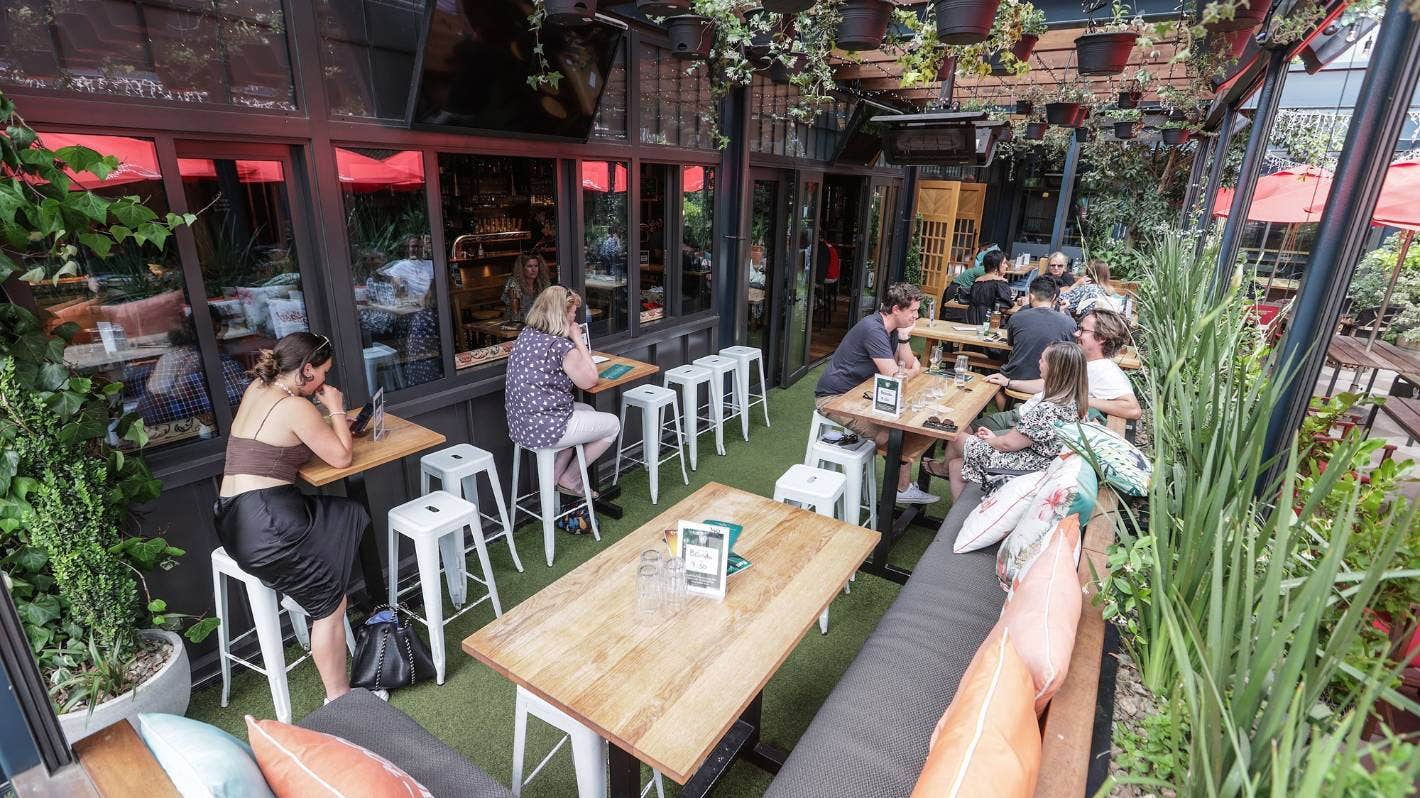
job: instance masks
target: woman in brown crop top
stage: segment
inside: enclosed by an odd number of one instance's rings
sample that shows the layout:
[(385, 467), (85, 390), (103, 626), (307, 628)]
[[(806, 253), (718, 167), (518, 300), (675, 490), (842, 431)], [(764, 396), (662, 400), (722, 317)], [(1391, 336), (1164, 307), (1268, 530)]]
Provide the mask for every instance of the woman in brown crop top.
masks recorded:
[[(243, 396), (232, 425), (219, 497), (214, 507), (218, 535), (227, 553), (246, 571), (298, 603), (312, 617), (311, 641), (312, 653), (329, 701), (349, 691), (343, 621), (356, 546), (370, 520), (367, 511), (358, 503), (342, 497), (306, 495), (294, 484), (297, 469), (314, 454), (332, 466), (343, 467), (351, 462), (352, 441), (341, 391), (325, 381), (332, 365), (332, 346), (326, 337), (300, 331), (282, 338), (272, 350), (265, 351), (250, 373), (253, 379)], [(312, 399), (328, 412), (328, 422)]]

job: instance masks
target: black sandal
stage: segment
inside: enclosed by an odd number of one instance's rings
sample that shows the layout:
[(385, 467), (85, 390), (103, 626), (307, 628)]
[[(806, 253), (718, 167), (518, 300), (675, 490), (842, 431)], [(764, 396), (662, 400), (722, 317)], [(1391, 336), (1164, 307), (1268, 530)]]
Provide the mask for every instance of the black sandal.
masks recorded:
[(939, 479), (950, 480), (950, 473), (947, 463), (943, 461), (932, 459), (922, 459), (920, 467), (921, 471)]

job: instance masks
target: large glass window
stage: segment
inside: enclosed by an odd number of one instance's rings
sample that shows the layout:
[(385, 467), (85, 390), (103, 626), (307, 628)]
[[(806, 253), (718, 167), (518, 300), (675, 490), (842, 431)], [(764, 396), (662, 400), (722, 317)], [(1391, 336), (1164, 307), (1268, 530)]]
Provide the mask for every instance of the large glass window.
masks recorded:
[(583, 205), (585, 282), (586, 297), (591, 330), (594, 335), (610, 335), (628, 330), (629, 293), (627, 275), (628, 166), (623, 162), (601, 161), (584, 161), (579, 165)]
[(336, 148), (336, 159), (344, 201), (345, 221), (352, 265), (353, 286), (362, 337), (364, 373), (369, 390), (395, 390), (415, 386), (444, 376), (434, 276), (434, 264), (424, 182), (423, 153), (416, 150), (402, 151)]
[(668, 266), (674, 262), (668, 258), (667, 241), (668, 228), (673, 221), (668, 215), (670, 211), (670, 181), (672, 166), (642, 163), (640, 170), (640, 229), (639, 272), (640, 286), (639, 318), (642, 325), (651, 325), (663, 319), (667, 314)]
[(279, 158), (223, 158), (179, 157), (188, 207), (199, 215), (193, 229), (209, 308), (216, 331), (224, 374), (231, 366), (252, 367), (263, 350), (290, 333), (309, 329), (288, 193), (286, 161)]
[[(461, 369), (506, 358), (535, 296), (550, 284), (558, 284), (555, 166), (554, 160), (442, 153), (438, 156), (446, 243), (449, 248), (450, 307), (457, 344), (455, 366)], [(625, 174), (623, 169), (621, 190), (625, 196)]]
[(703, 64), (688, 72), (687, 62), (673, 58), (667, 49), (644, 44), (640, 48), (638, 88), (640, 92), (640, 139), (643, 143), (707, 149), (714, 147), (709, 110), (713, 102), (706, 70)]
[(420, 39), (420, 27), (423, 23), (423, 2), (392, 2), (385, 0), (316, 0), (316, 14), (320, 30), (322, 71), (331, 114), (388, 119), (403, 119), (415, 61), (415, 49)]
[(606, 87), (602, 95), (595, 119), (592, 138), (625, 142), (628, 138), (627, 111), (627, 86), (626, 43), (624, 37), (617, 45), (611, 70), (608, 74)]
[[(80, 256), (80, 274), (40, 282), (30, 286), (47, 331), (71, 321), (80, 328), (64, 352), (66, 361), (82, 375), (123, 383), (121, 400), (125, 410), (143, 416), (153, 447), (218, 434), (183, 274), (171, 238), (160, 252), (150, 246), (140, 250), (129, 239), (104, 258)], [(137, 194), (159, 217), (169, 212), (153, 143), (137, 138), (40, 132), (41, 144), (52, 150), (67, 146), (85, 146), (119, 159), (121, 166), (104, 182), (86, 174), (78, 179), (75, 188), (88, 188), (108, 198)], [(224, 358), (221, 369), (228, 400), (235, 404), (247, 382), (240, 364)]]
[(147, 2), (140, 0), (9, 0), (0, 5), (0, 84), (97, 94), (198, 103), (214, 103), (283, 110), (296, 109), (282, 0), (205, 0), (201, 2)]
[(715, 171), (711, 167), (683, 166), (681, 178), (682, 200), (681, 204), (682, 224), (682, 238), (680, 255), (682, 314), (691, 314), (709, 309), (712, 304), (713, 224)]

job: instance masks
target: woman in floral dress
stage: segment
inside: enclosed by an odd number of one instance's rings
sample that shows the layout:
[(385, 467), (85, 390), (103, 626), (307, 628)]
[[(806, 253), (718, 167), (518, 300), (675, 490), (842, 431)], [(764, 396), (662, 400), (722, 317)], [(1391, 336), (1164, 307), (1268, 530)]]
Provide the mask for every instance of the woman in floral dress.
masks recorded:
[(962, 435), (951, 442), (946, 458), (946, 473), (941, 473), (942, 462), (926, 461), (922, 464), (932, 475), (949, 478), (953, 497), (958, 497), (968, 482), (981, 482), (987, 469), (1044, 470), (1061, 451), (1062, 444), (1053, 431), (1057, 421), (1074, 422), (1083, 419), (1088, 411), (1088, 388), (1086, 359), (1083, 349), (1075, 342), (1054, 342), (1043, 351), (1039, 364), (1045, 389), (1022, 404), (1020, 419), (1014, 429), (999, 434), (980, 427), (974, 435)]
[(1110, 270), (1107, 263), (1097, 260), (1091, 260), (1086, 268), (1084, 278), (1076, 283), (1074, 287), (1062, 293), (1058, 299), (1060, 308), (1078, 320), (1089, 310), (1096, 307), (1102, 307), (1117, 311), (1122, 310), (1121, 304), (1111, 290), (1110, 283)]

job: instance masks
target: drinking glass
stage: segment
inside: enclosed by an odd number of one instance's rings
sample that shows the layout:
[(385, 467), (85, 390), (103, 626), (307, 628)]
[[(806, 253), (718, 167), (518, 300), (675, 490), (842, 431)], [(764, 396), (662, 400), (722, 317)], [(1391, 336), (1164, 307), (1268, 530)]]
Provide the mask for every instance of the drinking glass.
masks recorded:
[(959, 387), (965, 386), (969, 379), (969, 373), (970, 365), (968, 357), (964, 354), (957, 356), (955, 368), (955, 384)]
[(640, 564), (645, 565), (653, 565), (659, 568), (661, 564), (662, 557), (660, 551), (656, 549), (647, 549), (642, 552), (640, 556)]
[(941, 370), (944, 356), (942, 344), (938, 344), (932, 347), (930, 355), (930, 367), (933, 372), (938, 372)]
[(637, 603), (638, 613), (645, 619), (653, 616), (659, 611), (662, 597), (662, 580), (661, 569), (658, 565), (643, 563), (638, 566), (637, 575)]
[(664, 600), (669, 611), (675, 612), (684, 604), (687, 593), (684, 566), (683, 561), (678, 558), (668, 558), (664, 564)]

